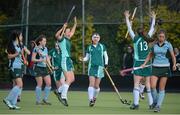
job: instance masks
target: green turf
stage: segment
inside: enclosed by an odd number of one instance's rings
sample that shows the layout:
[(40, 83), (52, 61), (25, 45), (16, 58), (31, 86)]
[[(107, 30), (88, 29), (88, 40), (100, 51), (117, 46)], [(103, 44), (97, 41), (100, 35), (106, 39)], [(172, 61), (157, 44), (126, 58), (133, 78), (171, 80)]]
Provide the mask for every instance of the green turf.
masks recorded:
[[(8, 91), (0, 91), (0, 100), (1, 98), (0, 107), (0, 114), (73, 114), (123, 114), (150, 114), (154, 114), (152, 110), (148, 110), (147, 98), (146, 100), (141, 100), (140, 102), (140, 106), (139, 110), (130, 110), (128, 106), (121, 104), (115, 92), (101, 92), (94, 107), (89, 107), (88, 105), (88, 101), (87, 92), (74, 91), (70, 91), (68, 94), (69, 103), (69, 107), (65, 107), (61, 104), (53, 93), (50, 94), (49, 101), (53, 103), (52, 104), (51, 106), (45, 105), (35, 105), (35, 95), (34, 91), (23, 91), (22, 96), (22, 101), (17, 105), (21, 106), (21, 110), (9, 110), (2, 101), (4, 97), (8, 94)], [(167, 93), (160, 113), (162, 114), (166, 113), (167, 114), (180, 114), (180, 98), (179, 100), (180, 94), (178, 93)], [(132, 93), (123, 93), (125, 92), (121, 93), (122, 97), (126, 98), (127, 100), (132, 99)]]

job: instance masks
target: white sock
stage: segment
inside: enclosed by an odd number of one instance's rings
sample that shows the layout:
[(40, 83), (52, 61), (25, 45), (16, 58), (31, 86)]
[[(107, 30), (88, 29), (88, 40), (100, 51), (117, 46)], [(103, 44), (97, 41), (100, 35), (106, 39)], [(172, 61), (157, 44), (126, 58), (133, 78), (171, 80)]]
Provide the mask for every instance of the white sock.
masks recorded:
[(139, 87), (135, 87), (133, 90), (134, 102), (135, 105), (139, 105)]
[(139, 84), (139, 89), (140, 93), (143, 93), (144, 91), (145, 85), (141, 84)]
[(152, 96), (151, 91), (150, 89), (147, 89), (147, 93), (149, 105), (152, 105), (153, 104), (153, 100)]
[(63, 87), (63, 85), (61, 85), (58, 89), (58, 93), (62, 93)]
[(67, 94), (69, 86), (68, 84), (64, 84), (63, 87), (62, 93), (61, 96), (63, 99), (67, 99)]
[(96, 89), (94, 87), (94, 98), (97, 98), (100, 91), (100, 88)]
[(88, 93), (89, 101), (93, 99), (94, 93), (94, 88), (92, 87), (88, 87)]

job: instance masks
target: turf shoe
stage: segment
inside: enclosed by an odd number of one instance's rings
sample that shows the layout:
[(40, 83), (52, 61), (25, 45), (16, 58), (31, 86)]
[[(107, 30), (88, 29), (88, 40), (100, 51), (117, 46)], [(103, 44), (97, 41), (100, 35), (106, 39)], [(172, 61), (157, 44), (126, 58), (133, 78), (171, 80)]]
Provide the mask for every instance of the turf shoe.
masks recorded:
[(61, 103), (65, 106), (69, 106), (68, 105), (67, 99), (61, 97), (61, 95), (59, 95), (58, 98)]
[(94, 106), (95, 102), (94, 100), (90, 100), (89, 102), (89, 106), (92, 107)]
[(21, 97), (19, 96), (18, 95), (17, 102), (20, 102), (21, 101)]
[(154, 112), (160, 112), (160, 108), (161, 107), (157, 106), (154, 108)]
[(9, 108), (15, 110), (20, 110), (22, 108), (15, 105), (13, 105), (13, 108)]
[(14, 108), (13, 107), (13, 106), (10, 102), (9, 100), (5, 99), (3, 99), (3, 103), (7, 105), (9, 108), (10, 109)]
[(130, 108), (131, 110), (135, 110), (139, 109), (139, 105), (132, 104)]
[(36, 102), (36, 105), (43, 105), (43, 103), (41, 102)]
[(43, 105), (53, 105), (51, 103), (46, 100), (43, 99), (42, 102)]
[(68, 106), (68, 104), (67, 99), (62, 99), (61, 102), (64, 106)]
[(145, 98), (144, 93), (140, 93), (139, 96), (140, 94), (140, 98), (144, 100)]

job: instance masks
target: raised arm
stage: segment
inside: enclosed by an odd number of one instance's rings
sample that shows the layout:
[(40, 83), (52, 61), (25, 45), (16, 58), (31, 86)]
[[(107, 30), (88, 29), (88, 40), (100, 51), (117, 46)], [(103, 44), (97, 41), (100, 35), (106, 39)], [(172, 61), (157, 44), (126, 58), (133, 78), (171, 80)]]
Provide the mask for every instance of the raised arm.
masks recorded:
[(150, 16), (152, 19), (151, 26), (149, 32), (148, 31), (148, 36), (151, 38), (154, 33), (155, 26), (156, 14), (153, 10), (150, 14)]
[(130, 16), (129, 11), (125, 11), (124, 13), (126, 21), (126, 22), (128, 29), (130, 35), (133, 40), (135, 36), (135, 34), (132, 29), (129, 19)]
[(71, 30), (70, 38), (74, 35), (76, 28), (77, 24), (77, 20), (75, 16), (74, 19), (74, 24)]
[(67, 26), (67, 23), (65, 23), (62, 28), (57, 31), (55, 35), (56, 39), (59, 40), (61, 39)]

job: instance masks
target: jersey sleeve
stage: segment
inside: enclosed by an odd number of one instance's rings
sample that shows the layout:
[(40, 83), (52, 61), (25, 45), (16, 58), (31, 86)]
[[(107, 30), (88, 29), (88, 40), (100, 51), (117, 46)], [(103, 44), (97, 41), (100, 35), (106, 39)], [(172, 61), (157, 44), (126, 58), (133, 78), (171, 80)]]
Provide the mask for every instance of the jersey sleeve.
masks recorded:
[(87, 52), (89, 55), (90, 51), (91, 45), (89, 45), (86, 50), (86, 54)]
[(173, 51), (173, 48), (171, 43), (169, 41), (168, 44), (168, 49), (170, 52)]
[(104, 46), (103, 44), (103, 52), (107, 51), (105, 44)]
[(38, 51), (39, 50), (35, 47), (33, 50), (33, 53), (37, 53)]

